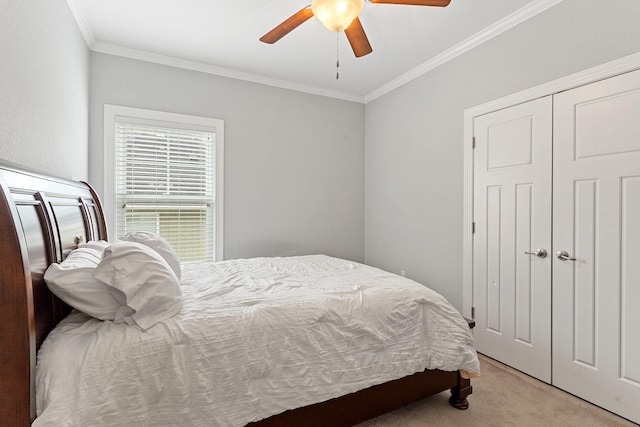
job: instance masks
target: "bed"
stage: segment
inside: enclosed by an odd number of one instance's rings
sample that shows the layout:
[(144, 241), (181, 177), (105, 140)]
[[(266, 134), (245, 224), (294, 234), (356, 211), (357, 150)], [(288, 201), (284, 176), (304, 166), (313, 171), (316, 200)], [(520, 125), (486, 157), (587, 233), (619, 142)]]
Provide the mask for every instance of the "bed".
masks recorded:
[[(43, 279), (44, 273), (52, 263), (60, 263), (81, 243), (107, 239), (107, 230), (99, 198), (88, 183), (65, 180), (26, 170), (16, 165), (0, 164), (0, 257), (3, 263), (0, 272), (0, 382), (0, 416), (17, 426), (30, 425), (36, 417), (36, 357), (49, 333), (62, 322), (52, 336), (82, 314), (74, 311), (50, 292)], [(450, 404), (459, 409), (466, 409), (468, 405), (467, 397), (472, 391), (469, 378), (475, 371), (427, 369), (364, 387), (342, 395), (305, 403), (302, 407), (290, 408), (247, 424), (254, 426), (343, 426), (352, 425), (442, 391), (451, 390)], [(347, 269), (362, 268), (359, 264), (325, 257), (303, 257), (304, 261), (329, 265), (334, 263)], [(253, 260), (254, 263), (271, 263), (273, 260)]]

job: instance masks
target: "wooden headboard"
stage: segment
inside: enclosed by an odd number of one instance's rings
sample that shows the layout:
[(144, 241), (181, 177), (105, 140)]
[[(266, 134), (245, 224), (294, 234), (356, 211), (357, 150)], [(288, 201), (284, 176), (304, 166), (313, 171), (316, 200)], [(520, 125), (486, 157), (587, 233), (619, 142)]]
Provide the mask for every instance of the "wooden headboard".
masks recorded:
[(60, 262), (82, 241), (107, 239), (107, 229), (99, 199), (94, 190), (86, 183), (65, 180), (26, 170), (16, 165), (0, 162), (0, 420), (16, 426), (29, 426), (35, 417), (35, 367), (37, 351), (51, 329), (70, 312), (70, 308), (49, 291), (43, 279), (44, 272), (51, 263)]

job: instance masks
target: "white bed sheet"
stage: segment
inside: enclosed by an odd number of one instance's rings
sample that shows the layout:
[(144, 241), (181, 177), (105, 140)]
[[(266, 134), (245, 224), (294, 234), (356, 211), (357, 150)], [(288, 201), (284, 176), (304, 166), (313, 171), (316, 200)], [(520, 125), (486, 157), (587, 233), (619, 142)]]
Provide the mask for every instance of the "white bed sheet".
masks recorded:
[(258, 258), (217, 263), (183, 264), (183, 308), (177, 316), (162, 322), (144, 332), (126, 325), (97, 320), (75, 311), (50, 333), (38, 355), (36, 386), (38, 418), (32, 426), (239, 426), (294, 408), (309, 405), (427, 369), (455, 370), (462, 369), (472, 374), (479, 372), (479, 364), (468, 325), (461, 316), (442, 296), (422, 285), (378, 269), (331, 257), (316, 255), (284, 258)]

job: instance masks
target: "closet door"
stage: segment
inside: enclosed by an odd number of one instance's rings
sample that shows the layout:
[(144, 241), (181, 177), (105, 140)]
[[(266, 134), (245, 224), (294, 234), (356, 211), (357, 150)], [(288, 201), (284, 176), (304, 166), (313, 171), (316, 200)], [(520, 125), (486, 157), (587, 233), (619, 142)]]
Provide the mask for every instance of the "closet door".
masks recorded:
[(553, 384), (636, 422), (640, 422), (640, 333), (637, 321), (640, 304), (640, 70), (558, 94), (554, 99), (553, 266)]
[(474, 340), (478, 351), (547, 382), (551, 382), (551, 257), (551, 214), (552, 97), (546, 97), (475, 118), (474, 129), (476, 147), (474, 151), (474, 219), (475, 225), (473, 271), (475, 319)]

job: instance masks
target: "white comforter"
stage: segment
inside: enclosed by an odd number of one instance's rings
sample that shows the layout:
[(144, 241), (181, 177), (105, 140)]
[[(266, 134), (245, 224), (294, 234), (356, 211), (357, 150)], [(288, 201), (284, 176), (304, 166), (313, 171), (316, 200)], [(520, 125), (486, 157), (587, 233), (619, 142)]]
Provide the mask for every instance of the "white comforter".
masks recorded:
[(442, 296), (419, 284), (372, 267), (325, 256), (318, 255), (286, 258), (263, 258), (183, 265), (183, 308), (177, 316), (158, 324), (144, 332), (127, 325), (97, 320), (75, 311), (52, 331), (39, 351), (36, 384), (38, 417), (33, 426), (239, 426), (291, 409), (326, 400), (427, 369), (479, 371), (479, 365), (468, 326), (462, 317)]

